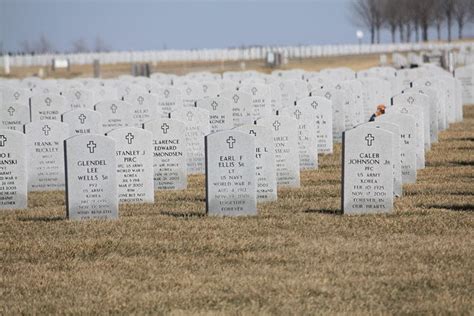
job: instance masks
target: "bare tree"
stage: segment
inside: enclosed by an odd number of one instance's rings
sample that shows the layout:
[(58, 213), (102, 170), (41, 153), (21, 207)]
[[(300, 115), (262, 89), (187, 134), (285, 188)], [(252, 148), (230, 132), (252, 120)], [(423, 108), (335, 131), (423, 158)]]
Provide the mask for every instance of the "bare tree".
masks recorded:
[(86, 41), (82, 38), (80, 38), (72, 43), (72, 52), (77, 53), (82, 53), (90, 51), (89, 50)]
[(452, 38), (452, 21), (454, 13), (455, 1), (457, 0), (443, 0), (443, 9), (446, 19), (447, 28), (448, 34), (448, 41), (450, 42)]
[(436, 28), (437, 34), (437, 40), (440, 41), (441, 39), (441, 29), (442, 25), (445, 21), (446, 18), (444, 12), (443, 8), (443, 4), (444, 0), (434, 0), (433, 11), (433, 22)]
[(380, 40), (380, 30), (383, 24), (382, 7), (380, 0), (353, 0), (350, 5), (351, 7), (352, 23), (357, 26), (366, 28), (370, 31), (371, 37), (371, 44), (375, 43), (376, 37), (379, 44)]
[(23, 53), (27, 53), (30, 54), (34, 52), (32, 46), (28, 40), (24, 40), (19, 43), (20, 48)]
[(110, 50), (110, 48), (108, 44), (99, 36), (97, 36), (95, 40), (95, 44), (94, 49), (95, 52), (109, 52)]
[(37, 42), (35, 43), (34, 48), (35, 53), (42, 54), (50, 53), (54, 51), (54, 47), (50, 40), (43, 34), (42, 34)]
[(461, 39), (463, 38), (463, 29), (465, 24), (467, 23), (471, 13), (470, 10), (471, 9), (473, 0), (455, 0), (454, 3), (454, 8), (453, 12), (458, 26), (458, 38)]
[(399, 20), (400, 20), (399, 16), (401, 12), (400, 8), (400, 4), (398, 2), (391, 0), (383, 0), (382, 11), (384, 21), (391, 34), (391, 37), (392, 43), (396, 43), (396, 37), (395, 39), (397, 27), (399, 27)]

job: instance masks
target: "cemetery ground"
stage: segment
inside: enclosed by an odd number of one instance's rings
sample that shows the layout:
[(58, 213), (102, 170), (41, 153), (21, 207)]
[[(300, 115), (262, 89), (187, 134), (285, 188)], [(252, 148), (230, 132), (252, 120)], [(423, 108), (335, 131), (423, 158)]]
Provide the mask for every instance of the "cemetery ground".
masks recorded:
[(440, 140), (427, 155), (427, 167), (419, 172), (417, 183), (404, 186), (404, 196), (395, 201), (395, 213), (387, 215), (340, 216), (340, 145), (335, 146), (335, 155), (321, 156), (319, 170), (302, 172), (302, 185), (300, 189), (280, 190), (278, 202), (259, 205), (259, 217), (227, 218), (205, 217), (204, 176), (191, 176), (189, 190), (179, 192), (157, 192), (155, 205), (124, 205), (120, 207), (120, 219), (115, 221), (69, 221), (65, 219), (65, 201), (63, 192), (30, 193), (28, 211), (0, 212), (1, 231), (0, 236), (0, 314), (39, 313), (143, 313), (206, 314), (210, 313), (253, 314), (362, 313), (445, 313), (468, 314), (474, 310), (474, 251), (474, 106), (465, 106), (463, 121), (440, 133)]

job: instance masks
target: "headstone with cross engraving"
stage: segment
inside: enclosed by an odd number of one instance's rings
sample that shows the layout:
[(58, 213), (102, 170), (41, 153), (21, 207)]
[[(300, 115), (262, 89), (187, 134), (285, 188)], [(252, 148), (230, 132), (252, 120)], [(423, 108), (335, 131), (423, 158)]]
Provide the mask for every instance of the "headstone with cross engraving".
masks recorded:
[(235, 130), (229, 130), (216, 133), (206, 136), (206, 207), (208, 215), (225, 216), (257, 215), (256, 163), (255, 150), (255, 136)]
[(338, 83), (336, 83), (335, 88), (343, 91), (343, 102), (345, 118), (345, 128), (346, 130), (365, 122), (365, 113), (363, 104), (364, 104), (363, 84), (357, 80), (349, 80)]
[(343, 102), (343, 95), (342, 91), (331, 86), (321, 86), (311, 91), (311, 96), (318, 96), (323, 97), (332, 102), (333, 138), (333, 141), (337, 143), (338, 142), (340, 143), (342, 139), (342, 133), (345, 127), (344, 122), (345, 122)]
[(23, 125), (30, 122), (30, 115), (29, 106), (15, 103), (11, 103), (0, 106), (0, 129), (9, 129), (18, 131), (23, 133)]
[(256, 176), (257, 198), (257, 202), (269, 202), (277, 200), (277, 191), (275, 151), (274, 147), (272, 130), (265, 126), (251, 125), (243, 125), (234, 129), (252, 135), (255, 139), (256, 151), (255, 155), (256, 159)]
[(94, 102), (92, 103), (96, 104), (103, 101), (108, 100), (113, 100), (117, 99), (118, 101), (117, 91), (116, 87), (99, 85), (94, 87), (89, 88), (92, 93)]
[(27, 207), (27, 175), (26, 152), (26, 138), (24, 134), (20, 132), (12, 130), (0, 130), (0, 209), (23, 209)]
[(254, 121), (262, 117), (272, 115), (272, 110), (270, 98), (270, 92), (269, 87), (263, 84), (253, 83), (248, 83), (240, 87), (240, 90), (250, 94), (252, 99), (251, 104), (249, 111), (251, 116)]
[(331, 154), (333, 151), (333, 130), (332, 126), (333, 122), (332, 117), (332, 105), (331, 101), (323, 97), (315, 96), (300, 99), (297, 101), (297, 105), (300, 109), (302, 116), (311, 122), (315, 126), (316, 130), (317, 152), (324, 154)]
[(92, 109), (94, 105), (94, 97), (92, 91), (86, 89), (76, 88), (68, 89), (64, 91), (63, 95), (66, 99), (68, 109), (74, 109), (83, 108)]
[(115, 141), (109, 137), (93, 134), (85, 134), (72, 137), (68, 139), (64, 142), (66, 167), (66, 197), (67, 215), (68, 219), (75, 220), (104, 219), (118, 219), (118, 191), (117, 174), (115, 150)]
[(94, 111), (87, 109), (77, 109), (66, 112), (62, 116), (62, 121), (68, 124), (70, 131), (70, 135), (91, 134), (103, 134), (102, 116), (100, 112)]
[(420, 78), (415, 80), (411, 83), (411, 87), (415, 89), (427, 88), (434, 89), (437, 94), (436, 98), (438, 102), (437, 104), (438, 112), (438, 126), (439, 130), (444, 130), (448, 127), (447, 112), (448, 108), (447, 107), (447, 91), (442, 87), (442, 82), (432, 79), (434, 78), (429, 78), (423, 77), (425, 78)]
[(205, 98), (213, 98), (217, 97), (220, 91), (220, 88), (218, 82), (214, 81), (210, 81), (206, 80), (206, 81), (199, 82), (200, 87), (201, 85), (202, 91), (202, 97)]
[(315, 112), (307, 105), (294, 105), (296, 106), (286, 107), (281, 110), (282, 114), (293, 118), (298, 121), (298, 144), (299, 150), (300, 170), (314, 169), (318, 169), (317, 130), (315, 122)]
[(252, 107), (252, 99), (251, 95), (245, 92), (241, 91), (226, 90), (221, 93), (221, 96), (227, 98), (231, 100), (231, 105), (233, 113), (233, 126), (236, 127), (247, 124), (252, 124), (253, 122), (250, 112)]
[(298, 121), (295, 119), (290, 117), (277, 115), (263, 118), (257, 121), (257, 125), (265, 126), (269, 128), (273, 131), (273, 137), (275, 149), (277, 183), (279, 188), (296, 188), (300, 187), (300, 169), (298, 143)]
[(416, 123), (415, 119), (412, 115), (394, 112), (392, 113), (387, 113), (376, 118), (376, 122), (388, 122), (399, 126), (400, 130), (400, 141), (401, 163), (402, 183), (415, 183), (417, 174), (416, 144)]
[(177, 110), (183, 108), (183, 102), (181, 94), (181, 90), (168, 86), (163, 87), (151, 87), (151, 93), (157, 96), (157, 104), (158, 116), (162, 118), (168, 118), (170, 113)]
[(67, 124), (57, 121), (45, 121), (32, 122), (25, 125), (25, 130), (27, 146), (28, 182), (28, 191), (44, 191), (63, 190), (65, 181), (64, 176), (64, 153), (63, 140), (69, 137), (69, 128)]
[(410, 115), (415, 118), (415, 127), (416, 129), (414, 137), (416, 156), (416, 163), (417, 169), (421, 169), (425, 168), (425, 149), (423, 143), (424, 128), (423, 127), (424, 122), (423, 117), (424, 113), (422, 108), (420, 107), (405, 105), (396, 105), (386, 109), (386, 114), (393, 113), (398, 113)]
[(116, 147), (115, 151), (117, 160), (117, 177), (119, 202), (124, 203), (154, 203), (153, 168), (152, 133), (145, 130), (133, 127), (123, 127), (125, 128), (115, 129), (106, 134), (116, 141)]
[(465, 105), (470, 104), (474, 104), (474, 65), (472, 64), (470, 65), (456, 68), (455, 73), (455, 77), (461, 81), (462, 93), (462, 103)]
[(368, 122), (363, 125), (367, 127), (380, 128), (392, 132), (393, 156), (392, 160), (393, 166), (393, 177), (394, 181), (393, 186), (393, 192), (394, 196), (400, 197), (402, 194), (402, 180), (401, 165), (402, 161), (401, 150), (400, 129), (398, 125), (389, 122), (381, 121), (375, 122)]
[(138, 84), (130, 82), (123, 80), (122, 80), (116, 85), (117, 91), (117, 97), (120, 99), (127, 97), (128, 95), (135, 94), (141, 94), (146, 93), (148, 92), (146, 88)]
[(369, 127), (364, 124), (344, 132), (343, 137), (342, 201), (342, 210), (344, 214), (353, 214), (384, 213), (392, 211), (393, 205), (393, 134), (387, 130)]
[(153, 156), (154, 182), (154, 190), (183, 190), (187, 188), (187, 168), (186, 127), (185, 123), (178, 120), (170, 119), (163, 119), (161, 118), (144, 123), (144, 129), (152, 132)]
[(102, 122), (103, 130), (105, 133), (113, 129), (130, 126), (132, 123), (132, 117), (133, 113), (132, 106), (128, 103), (123, 101), (113, 100), (108, 100), (97, 103), (94, 110), (102, 114)]
[(3, 99), (0, 99), (0, 105), (11, 104), (15, 103), (17, 104), (28, 105), (29, 103), (29, 97), (30, 99), (32, 92), (28, 89), (27, 89), (16, 87), (14, 88), (6, 86), (1, 86), (0, 84), (0, 95)]
[(201, 108), (193, 107), (186, 107), (171, 113), (170, 118), (182, 121), (186, 126), (186, 137), (187, 159), (188, 174), (204, 174), (205, 168), (204, 137), (210, 133), (209, 115), (209, 111)]
[(134, 93), (124, 97), (124, 101), (132, 105), (132, 125), (136, 127), (141, 127), (144, 122), (157, 118), (158, 112), (157, 102), (157, 98), (155, 95), (147, 93)]
[(197, 100), (198, 100), (204, 97), (203, 96), (202, 89), (197, 82), (191, 81), (187, 81), (182, 84), (178, 84), (177, 87), (181, 90), (181, 94), (184, 108), (185, 107), (194, 107)]
[(224, 97), (217, 97), (213, 98), (205, 98), (197, 101), (197, 107), (202, 108), (210, 112), (209, 120), (210, 124), (210, 132), (213, 133), (234, 128), (233, 127), (233, 113), (231, 104), (231, 100)]
[(54, 120), (61, 121), (61, 115), (70, 109), (67, 105), (66, 100), (63, 96), (55, 94), (35, 94), (30, 99), (31, 121)]

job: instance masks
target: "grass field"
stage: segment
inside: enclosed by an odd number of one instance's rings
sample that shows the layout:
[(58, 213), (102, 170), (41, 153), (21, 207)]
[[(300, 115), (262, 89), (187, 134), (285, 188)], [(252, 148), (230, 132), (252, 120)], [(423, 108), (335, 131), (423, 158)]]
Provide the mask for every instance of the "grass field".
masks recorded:
[(0, 314), (76, 313), (87, 314), (121, 313), (156, 314), (273, 314), (354, 313), (473, 314), (474, 307), (474, 106), (465, 107), (465, 119), (440, 134), (440, 140), (427, 155), (427, 168), (421, 171), (416, 184), (404, 186), (404, 196), (395, 201), (395, 212), (389, 215), (345, 216), (338, 214), (340, 207), (340, 147), (336, 146), (335, 155), (320, 157), (320, 169), (302, 173), (302, 189), (279, 191), (279, 201), (259, 206), (259, 216), (252, 218), (211, 218), (204, 216), (205, 208), (204, 177), (191, 177), (189, 189), (184, 192), (156, 193), (155, 205), (125, 205), (121, 207), (119, 221), (72, 222), (65, 220), (64, 194), (59, 192), (30, 194), (28, 211), (0, 212)]

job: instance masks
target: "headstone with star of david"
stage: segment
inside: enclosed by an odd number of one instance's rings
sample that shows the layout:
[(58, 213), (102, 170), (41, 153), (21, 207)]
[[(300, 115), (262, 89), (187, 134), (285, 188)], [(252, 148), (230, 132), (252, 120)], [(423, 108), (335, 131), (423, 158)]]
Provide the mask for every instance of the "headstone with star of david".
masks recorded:
[(412, 115), (393, 112), (391, 113), (387, 113), (376, 118), (375, 122), (388, 122), (399, 126), (400, 132), (400, 141), (401, 163), (402, 183), (415, 183), (417, 176), (416, 139), (416, 123), (415, 119)]
[(136, 127), (141, 127), (144, 122), (157, 118), (158, 112), (157, 102), (157, 98), (155, 95), (148, 93), (134, 93), (128, 95), (124, 97), (124, 101), (132, 105), (132, 125)]
[(212, 98), (207, 98), (201, 99), (197, 101), (197, 107), (202, 108), (209, 111), (210, 132), (213, 133), (234, 128), (233, 127), (233, 119), (232, 102), (230, 99), (223, 97), (216, 97)]
[(392, 103), (394, 106), (415, 107), (421, 108), (422, 112), (423, 120), (423, 142), (425, 151), (429, 151), (431, 147), (431, 117), (431, 113), (428, 96), (423, 93), (421, 93), (414, 88), (410, 88), (409, 90), (404, 90), (403, 93), (396, 95), (392, 97)]
[(157, 96), (157, 101), (158, 117), (164, 118), (168, 118), (170, 113), (177, 110), (183, 108), (183, 100), (181, 94), (181, 90), (170, 86), (163, 87), (157, 88), (152, 88), (151, 93)]
[[(332, 102), (324, 97), (315, 96), (303, 98), (298, 100), (296, 104), (305, 119), (310, 121), (316, 129), (317, 152), (323, 154), (333, 154), (333, 135)], [(293, 109), (293, 115), (294, 117), (296, 109)], [(289, 109), (285, 109), (286, 113), (288, 113)]]
[(62, 116), (62, 121), (68, 124), (70, 131), (70, 136), (85, 134), (103, 134), (102, 114), (100, 112), (87, 109), (77, 109), (66, 112)]
[(144, 123), (144, 129), (152, 133), (153, 155), (153, 162), (154, 186), (155, 190), (183, 190), (187, 188), (187, 157), (186, 134), (186, 124), (181, 121), (173, 119), (166, 119), (160, 118)]
[(128, 103), (123, 101), (113, 100), (105, 100), (95, 105), (95, 111), (101, 113), (102, 117), (102, 122), (103, 132), (107, 133), (108, 132), (113, 129), (130, 126), (132, 125), (133, 107)]
[(252, 101), (252, 96), (245, 92), (241, 91), (225, 90), (219, 95), (231, 100), (231, 104), (233, 115), (233, 126), (236, 127), (248, 124), (252, 124), (253, 120), (251, 115)]
[(69, 128), (67, 124), (57, 121), (48, 121), (37, 121), (26, 124), (24, 128), (26, 136), (27, 150), (28, 182), (28, 191), (45, 191), (64, 190), (64, 152), (63, 141), (69, 137)]
[(23, 133), (23, 125), (30, 122), (30, 113), (29, 106), (16, 103), (12, 103), (8, 104), (0, 105), (0, 129), (9, 129), (18, 131)]
[(298, 122), (298, 144), (299, 150), (300, 170), (314, 169), (318, 169), (318, 157), (317, 134), (315, 112), (307, 105), (296, 105), (291, 107), (286, 107), (281, 110), (281, 114), (296, 119)]
[(235, 128), (235, 130), (241, 131), (250, 135), (254, 136), (256, 149), (255, 155), (256, 159), (256, 176), (257, 198), (257, 202), (269, 202), (277, 200), (277, 191), (276, 168), (275, 152), (273, 140), (273, 131), (267, 127), (255, 125), (245, 125)]
[(170, 113), (170, 118), (184, 122), (186, 126), (186, 137), (187, 159), (188, 174), (201, 174), (205, 172), (205, 162), (204, 137), (210, 133), (209, 115), (209, 111), (201, 108), (193, 107), (185, 107), (180, 110)]
[(262, 117), (272, 115), (272, 109), (270, 99), (270, 91), (268, 86), (263, 84), (253, 83), (247, 83), (249, 84), (242, 85), (239, 90), (243, 91), (251, 95), (252, 100), (251, 102), (251, 106), (249, 110), (251, 116), (254, 121)]
[(16, 86), (14, 87), (4, 86), (0, 85), (0, 95), (3, 99), (0, 99), (0, 104), (13, 104), (13, 103), (25, 105), (29, 105), (29, 98), (31, 97), (32, 93), (29, 89), (21, 88)]
[(77, 88), (68, 89), (63, 92), (63, 96), (66, 98), (66, 103), (69, 110), (76, 109), (80, 108), (93, 109), (94, 103), (94, 97), (92, 91), (87, 89)]
[(115, 129), (107, 133), (107, 136), (115, 140), (116, 146), (115, 150), (117, 162), (117, 171), (118, 195), (120, 203), (154, 203), (153, 164), (152, 133), (142, 129), (134, 127), (125, 127), (123, 128)]
[(256, 149), (254, 136), (237, 130), (229, 130), (211, 134), (206, 137), (206, 210), (208, 215), (217, 216), (246, 216), (257, 215), (257, 201), (256, 158), (255, 153)]
[(112, 138), (101, 135), (93, 134), (84, 134), (71, 137), (64, 141), (66, 172), (66, 214), (68, 219), (73, 220), (115, 219), (119, 218), (118, 188), (117, 175), (117, 167), (115, 151), (115, 142)]
[(343, 93), (340, 89), (336, 89), (331, 86), (320, 86), (319, 88), (311, 91), (311, 96), (318, 96), (323, 97), (328, 100), (332, 102), (332, 116), (333, 124), (332, 122), (333, 134), (333, 141), (339, 144), (342, 140), (342, 133), (345, 127), (345, 120), (343, 102)]
[(460, 80), (461, 84), (462, 96), (462, 103), (465, 105), (470, 104), (474, 104), (474, 66), (472, 63), (471, 65), (459, 67), (455, 69), (455, 78)]
[(401, 164), (402, 160), (401, 151), (401, 146), (400, 129), (398, 125), (389, 122), (383, 121), (379, 121), (375, 122), (369, 122), (362, 125), (367, 127), (380, 128), (392, 132), (393, 156), (392, 160), (393, 166), (393, 177), (394, 181), (393, 186), (393, 194), (398, 197), (402, 196), (402, 181)]
[(398, 113), (410, 115), (415, 118), (415, 126), (416, 130), (415, 135), (415, 141), (416, 161), (417, 169), (421, 169), (425, 168), (425, 149), (423, 141), (424, 139), (424, 128), (423, 109), (420, 107), (405, 105), (396, 105), (390, 107), (386, 109), (386, 114), (393, 113)]
[(26, 145), (26, 136), (21, 132), (9, 129), (0, 130), (0, 210), (9, 209), (23, 209), (27, 208), (27, 178)]
[(386, 213), (391, 212), (393, 208), (393, 139), (393, 135), (390, 131), (379, 128), (368, 127), (364, 124), (344, 132), (343, 137), (342, 186), (342, 208), (343, 214), (353, 215), (358, 214), (363, 214)]
[(30, 97), (30, 101), (31, 121), (52, 120), (61, 121), (61, 115), (70, 109), (67, 105), (67, 101), (65, 97), (55, 94), (37, 94)]
[(275, 150), (276, 170), (278, 188), (296, 188), (300, 187), (300, 165), (299, 158), (298, 135), (298, 121), (291, 117), (280, 115), (276, 115), (257, 120), (257, 125), (264, 126), (272, 130)]

